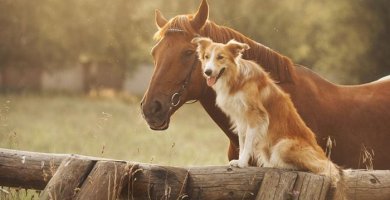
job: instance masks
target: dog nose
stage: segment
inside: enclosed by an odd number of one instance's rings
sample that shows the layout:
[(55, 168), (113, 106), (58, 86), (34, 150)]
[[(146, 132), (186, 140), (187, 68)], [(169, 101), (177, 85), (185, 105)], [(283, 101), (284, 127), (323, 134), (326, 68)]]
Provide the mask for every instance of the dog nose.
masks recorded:
[(207, 69), (204, 73), (205, 75), (210, 76), (212, 74), (212, 70), (211, 69)]

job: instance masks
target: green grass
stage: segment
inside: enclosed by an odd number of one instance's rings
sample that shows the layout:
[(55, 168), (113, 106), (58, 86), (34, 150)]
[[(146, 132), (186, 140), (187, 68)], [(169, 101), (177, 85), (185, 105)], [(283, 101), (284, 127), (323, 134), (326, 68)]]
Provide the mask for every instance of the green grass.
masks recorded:
[(138, 101), (131, 102), (118, 99), (101, 99), (82, 96), (56, 95), (52, 96), (48, 95), (24, 95), (18, 96), (13, 95), (9, 96), (0, 96), (0, 147), (22, 150), (56, 153), (70, 153), (157, 164), (179, 166), (194, 166), (227, 164), (227, 149), (228, 139), (201, 107), (198, 103), (190, 105), (185, 105), (172, 117), (170, 128), (163, 132), (157, 132), (150, 130), (141, 116)]

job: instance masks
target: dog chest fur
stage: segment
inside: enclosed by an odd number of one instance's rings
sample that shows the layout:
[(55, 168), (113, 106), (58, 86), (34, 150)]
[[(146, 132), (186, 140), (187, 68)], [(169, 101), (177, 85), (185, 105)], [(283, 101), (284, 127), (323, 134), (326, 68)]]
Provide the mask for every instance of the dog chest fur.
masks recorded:
[(221, 81), (215, 85), (216, 88), (219, 87), (221, 88), (216, 89), (217, 93), (216, 103), (222, 110), (224, 112), (229, 116), (230, 116), (232, 121), (236, 122), (238, 121), (242, 121), (243, 118), (244, 120), (244, 114), (247, 109), (246, 103), (245, 96), (243, 92), (238, 92), (232, 95), (228, 93), (228, 88), (225, 86), (223, 81)]

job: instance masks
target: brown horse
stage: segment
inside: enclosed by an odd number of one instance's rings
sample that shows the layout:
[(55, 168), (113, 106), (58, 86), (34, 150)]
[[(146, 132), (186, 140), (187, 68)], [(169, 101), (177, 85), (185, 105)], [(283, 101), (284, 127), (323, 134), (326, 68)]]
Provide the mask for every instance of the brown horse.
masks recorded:
[(322, 148), (326, 149), (326, 139), (329, 135), (337, 143), (333, 146), (331, 158), (337, 164), (347, 167), (360, 168), (364, 167), (362, 160), (362, 148), (374, 149), (374, 169), (390, 169), (390, 79), (385, 79), (362, 85), (346, 86), (337, 85), (329, 82), (303, 66), (293, 64), (291, 60), (267, 47), (248, 38), (236, 31), (226, 27), (220, 26), (208, 20), (209, 11), (207, 1), (203, 0), (197, 12), (192, 15), (179, 15), (167, 21), (158, 10), (155, 19), (158, 30), (154, 38), (159, 41), (152, 50), (155, 68), (149, 87), (145, 94), (141, 104), (143, 115), (152, 130), (164, 130), (168, 128), (171, 115), (187, 101), (192, 100), (198, 100), (211, 117), (225, 133), (230, 140), (228, 155), (229, 160), (233, 159), (238, 157), (238, 138), (231, 130), (228, 117), (215, 105), (215, 94), (213, 90), (206, 86), (206, 81), (202, 76), (200, 63), (195, 52), (196, 46), (190, 43), (195, 36), (209, 37), (216, 42), (225, 43), (231, 39), (250, 44), (250, 49), (242, 57), (255, 61), (266, 69), (285, 92), (289, 93), (299, 113), (306, 123), (316, 134), (318, 142)]

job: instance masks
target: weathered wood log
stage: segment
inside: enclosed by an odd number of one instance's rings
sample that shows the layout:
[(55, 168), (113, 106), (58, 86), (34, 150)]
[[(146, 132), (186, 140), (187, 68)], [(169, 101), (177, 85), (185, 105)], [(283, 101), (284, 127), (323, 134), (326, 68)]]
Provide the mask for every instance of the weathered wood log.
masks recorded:
[(41, 194), (40, 197), (41, 200), (48, 200), (55, 199), (70, 200), (74, 199), (75, 195), (88, 174), (96, 162), (91, 160), (85, 159), (81, 159), (74, 156), (70, 156), (64, 159), (54, 175), (50, 180)]
[(390, 170), (347, 170), (345, 174), (345, 184), (347, 188), (347, 195), (348, 199), (363, 200), (390, 200)]
[(189, 168), (188, 191), (188, 195), (193, 199), (254, 199), (265, 173), (272, 169), (266, 168), (257, 168), (253, 167), (247, 168), (234, 168), (227, 166), (212, 166), (210, 167), (199, 167)]
[[(69, 154), (60, 154), (40, 153), (34, 152), (13, 150), (0, 148), (0, 186), (19, 187), (28, 189), (43, 190), (58, 168), (63, 160), (71, 155)], [(89, 160), (111, 160), (113, 159), (100, 158), (85, 156), (77, 155), (73, 155), (72, 156)]]
[(131, 170), (132, 172), (128, 184), (122, 192), (123, 196), (127, 198), (124, 199), (132, 199), (128, 197), (136, 197), (136, 199), (180, 199), (187, 196), (188, 180), (189, 174), (187, 169), (167, 166), (159, 166), (155, 165), (143, 164), (139, 163), (135, 169)]
[(121, 193), (123, 187), (126, 174), (127, 166), (124, 162), (114, 162), (100, 161), (95, 164), (94, 168), (90, 172), (88, 178), (84, 181), (82, 186), (80, 187), (80, 191), (74, 199), (83, 200), (115, 200), (119, 197), (120, 191)]
[(297, 177), (294, 188), (293, 192), (295, 196), (294, 200), (295, 199), (303, 200), (316, 199), (326, 199), (329, 189), (330, 184), (330, 180), (322, 176), (312, 176), (312, 174), (308, 173), (304, 174), (301, 174), (303, 175)]
[(283, 199), (287, 199), (292, 197), (293, 193), (293, 187), (296, 180), (298, 176), (298, 173), (292, 172), (282, 172), (282, 173), (275, 171), (270, 171), (266, 173), (261, 185), (259, 192), (256, 197), (256, 200), (268, 199), (272, 198), (276, 200)]
[[(120, 189), (124, 199), (251, 199), (260, 198), (274, 195), (271, 199), (324, 199), (328, 189), (326, 178), (308, 173), (276, 169), (251, 167), (242, 169), (225, 166), (178, 168), (111, 160), (103, 162), (98, 158), (75, 156), (88, 159), (101, 164), (95, 166), (88, 172), (88, 176), (80, 185), (80, 191), (77, 195), (79, 199), (88, 199), (88, 190), (92, 193), (102, 191), (88, 182), (96, 180), (106, 189), (102, 194), (105, 198), (118, 196)], [(49, 181), (50, 175), (44, 178), (44, 174), (57, 170), (62, 160), (70, 155), (56, 154), (47, 154), (0, 149), (0, 185), (13, 187), (32, 188), (42, 190)], [(369, 199), (386, 200), (390, 199), (390, 170), (375, 171), (351, 170), (344, 174), (347, 188), (348, 199), (355, 200)], [(66, 172), (60, 169), (56, 173), (60, 174)], [(54, 177), (53, 182), (48, 184), (51, 185), (56, 182)]]
[(41, 190), (43, 189), (51, 178), (62, 161), (68, 155), (58, 154), (53, 154), (39, 153), (23, 151), (19, 151), (4, 149), (0, 149), (0, 185), (4, 186), (25, 188)]

